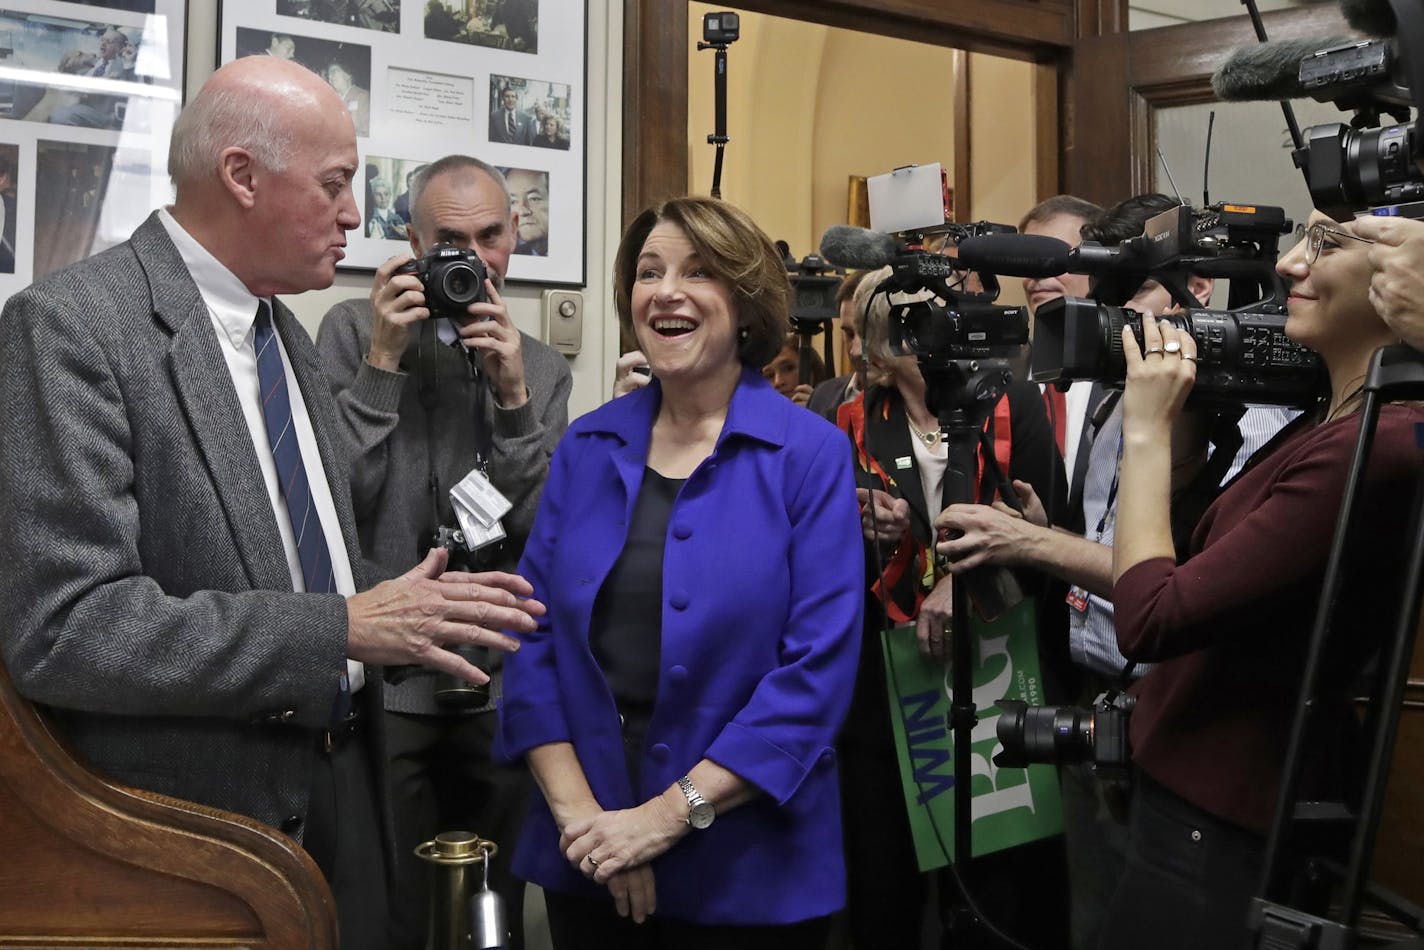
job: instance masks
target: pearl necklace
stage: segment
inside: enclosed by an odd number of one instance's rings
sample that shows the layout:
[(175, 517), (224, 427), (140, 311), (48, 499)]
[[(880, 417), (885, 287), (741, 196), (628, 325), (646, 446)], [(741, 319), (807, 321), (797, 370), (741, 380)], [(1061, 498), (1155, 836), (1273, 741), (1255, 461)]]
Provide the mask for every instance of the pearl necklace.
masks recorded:
[(943, 433), (938, 429), (933, 429), (929, 432), (921, 432), (907, 416), (907, 422), (912, 433), (925, 444), (927, 448), (934, 450), (939, 444), (942, 438)]

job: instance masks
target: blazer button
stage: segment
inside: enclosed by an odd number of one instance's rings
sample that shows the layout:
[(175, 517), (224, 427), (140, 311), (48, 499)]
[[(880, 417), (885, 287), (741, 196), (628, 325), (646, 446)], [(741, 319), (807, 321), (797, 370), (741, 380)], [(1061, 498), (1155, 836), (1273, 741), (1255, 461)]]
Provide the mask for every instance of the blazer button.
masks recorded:
[(684, 591), (677, 591), (672, 594), (670, 598), (670, 604), (675, 610), (682, 611), (686, 609), (690, 602), (689, 595)]
[(676, 539), (681, 540), (686, 540), (693, 534), (691, 525), (684, 523), (679, 523), (673, 527), (673, 534)]
[(301, 818), (295, 814), (283, 819), (279, 827), (281, 832), (294, 838), (300, 830), (303, 823)]
[(822, 752), (818, 759), (817, 766), (822, 771), (828, 770), (835, 765), (836, 758), (833, 750), (827, 749)]
[(649, 757), (654, 761), (660, 763), (666, 761), (670, 753), (670, 747), (663, 743), (655, 743), (649, 749)]
[(685, 666), (681, 665), (672, 665), (667, 672), (668, 678), (670, 683), (675, 685), (680, 684), (686, 681), (688, 677), (688, 672)]

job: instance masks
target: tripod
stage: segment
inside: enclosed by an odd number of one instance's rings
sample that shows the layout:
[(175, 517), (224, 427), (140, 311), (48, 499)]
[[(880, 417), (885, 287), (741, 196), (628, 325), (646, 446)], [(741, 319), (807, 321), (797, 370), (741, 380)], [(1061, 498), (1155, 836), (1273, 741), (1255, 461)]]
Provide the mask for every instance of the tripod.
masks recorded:
[[(1007, 599), (1021, 595), (1011, 577), (1003, 568), (987, 574), (980, 570), (958, 577), (952, 587), (951, 644), (951, 703), (947, 721), (954, 738), (953, 776), (954, 816), (953, 852), (950, 868), (957, 887), (957, 900), (947, 915), (946, 939), (955, 943), (985, 932), (1006, 945), (1019, 946), (995, 928), (975, 907), (963, 876), (972, 855), (972, 732), (979, 719), (973, 698), (972, 653), (967, 620), (972, 590), (982, 612), (993, 617), (1002, 611)], [(1007, 359), (957, 360), (920, 357), (920, 370), (926, 384), (926, 404), (937, 416), (949, 455), (944, 477), (948, 503), (975, 503), (978, 453), (985, 423), (1012, 380)], [(992, 447), (986, 446), (985, 467), (994, 471), (1002, 498), (1016, 509), (1021, 507), (1012, 487), (993, 460)]]
[[(1401, 949), (1424, 947), (1424, 910), (1367, 882), (1397, 734), (1403, 697), (1424, 588), (1424, 483), (1416, 488), (1408, 532), (1410, 546), (1404, 566), (1395, 627), (1379, 647), (1370, 687), (1370, 704), (1362, 734), (1369, 752), (1357, 803), (1300, 801), (1299, 797), (1307, 753), (1329, 714), (1338, 712), (1351, 698), (1325, 686), (1332, 621), (1341, 589), (1346, 550), (1361, 502), (1361, 490), (1382, 404), (1392, 401), (1424, 398), (1424, 355), (1400, 343), (1376, 351), (1363, 389), (1365, 396), (1357, 444), (1346, 484), (1307, 658), (1272, 828), (1268, 837), (1260, 893), (1252, 904), (1249, 919), (1250, 947), (1266, 950), (1346, 950), (1356, 945), (1360, 915), (1366, 900), (1417, 935), (1393, 946)], [(1350, 843), (1345, 866), (1314, 853), (1302, 861), (1288, 861), (1287, 852), (1309, 853), (1312, 842), (1326, 837)], [(1339, 905), (1329, 918), (1330, 883), (1339, 884)]]

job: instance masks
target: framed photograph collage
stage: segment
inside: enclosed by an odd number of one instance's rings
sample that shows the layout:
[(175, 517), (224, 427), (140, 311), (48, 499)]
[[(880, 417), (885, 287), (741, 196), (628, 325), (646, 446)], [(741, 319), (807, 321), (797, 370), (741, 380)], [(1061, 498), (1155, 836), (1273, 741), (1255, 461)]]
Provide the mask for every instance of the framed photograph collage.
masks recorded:
[(321, 74), (344, 99), (356, 125), (362, 168), (355, 186), (364, 221), (360, 233), (351, 232), (343, 269), (372, 270), (395, 253), (408, 252), (409, 183), (424, 164), (449, 153), (470, 154), (502, 169), (508, 183), (512, 210), (519, 215), (517, 244), (509, 266), (509, 280), (582, 286), (585, 276), (586, 0), (220, 0), (220, 62), (255, 53), (293, 59)]
[(6, 297), (53, 270), (124, 241), (153, 209), (172, 201), (166, 167), (169, 135), (183, 97), (185, 0), (0, 0), (0, 219), (0, 298)]

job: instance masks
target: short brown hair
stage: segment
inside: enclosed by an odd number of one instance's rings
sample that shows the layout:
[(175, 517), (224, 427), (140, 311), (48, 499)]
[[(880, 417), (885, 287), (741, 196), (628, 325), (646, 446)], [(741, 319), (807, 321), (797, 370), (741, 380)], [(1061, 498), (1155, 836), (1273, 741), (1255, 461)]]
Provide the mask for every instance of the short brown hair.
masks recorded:
[(1036, 205), (1026, 213), (1019, 223), (1018, 228), (1020, 232), (1025, 231), (1030, 224), (1045, 223), (1058, 216), (1068, 216), (1075, 217), (1086, 223), (1092, 221), (1104, 212), (1103, 207), (1072, 195), (1060, 194), (1044, 200)]
[(630, 294), (636, 279), (637, 261), (648, 235), (659, 222), (668, 221), (680, 227), (706, 267), (731, 288), (739, 331), (738, 356), (742, 364), (761, 368), (776, 356), (789, 329), (791, 286), (783, 259), (770, 239), (745, 212), (722, 200), (690, 196), (671, 199), (641, 213), (627, 229), (617, 251), (613, 273), (616, 310), (622, 331), (629, 340), (634, 340)]

